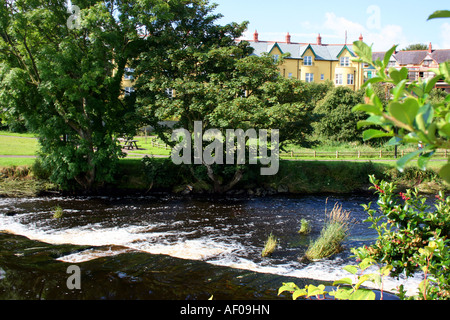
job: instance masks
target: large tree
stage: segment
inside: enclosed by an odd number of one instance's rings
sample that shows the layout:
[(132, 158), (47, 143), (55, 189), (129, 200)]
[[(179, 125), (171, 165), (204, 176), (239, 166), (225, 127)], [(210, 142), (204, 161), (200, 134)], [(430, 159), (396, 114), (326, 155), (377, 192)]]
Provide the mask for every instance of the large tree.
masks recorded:
[[(183, 128), (193, 133), (195, 122), (201, 122), (203, 132), (209, 129), (217, 129), (225, 135), (226, 129), (256, 129), (276, 129), (280, 130), (281, 140), (305, 141), (305, 134), (310, 131), (310, 114), (305, 103), (301, 101), (306, 90), (301, 82), (281, 78), (276, 64), (271, 56), (258, 57), (252, 54), (253, 50), (247, 42), (236, 41), (245, 29), (248, 23), (236, 24), (218, 25), (217, 20), (220, 16), (213, 13), (215, 6), (207, 6), (205, 1), (191, 6), (169, 25), (165, 27), (160, 47), (153, 47), (142, 53), (136, 66), (138, 103), (145, 111), (146, 119), (166, 142), (174, 146), (176, 142), (170, 141), (172, 128), (161, 126), (161, 121), (173, 119), (178, 120), (176, 128)], [(204, 168), (215, 192), (225, 192), (234, 186), (242, 177), (246, 168), (236, 162), (234, 166), (217, 166), (205, 163), (199, 166)], [(191, 168), (193, 173), (199, 168)]]
[(67, 0), (0, 0), (0, 103), (9, 113), (16, 112), (24, 116), (29, 126), (39, 134), (42, 151), (42, 162), (52, 171), (52, 180), (66, 187), (76, 185), (75, 181), (88, 190), (112, 179), (119, 158), (123, 155), (115, 140), (118, 136), (133, 134), (136, 123), (136, 113), (133, 95), (124, 98), (122, 80), (125, 69), (142, 50), (149, 50), (153, 46), (159, 47), (160, 35), (179, 13), (188, 8), (192, 1), (174, 0), (81, 0), (73, 1), (77, 6), (68, 7)]

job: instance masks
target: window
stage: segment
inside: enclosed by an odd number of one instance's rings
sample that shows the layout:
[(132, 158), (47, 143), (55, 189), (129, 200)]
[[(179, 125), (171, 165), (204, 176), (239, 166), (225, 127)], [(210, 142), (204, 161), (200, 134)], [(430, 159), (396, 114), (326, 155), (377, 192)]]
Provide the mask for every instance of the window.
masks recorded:
[(353, 85), (354, 83), (354, 75), (352, 74), (348, 74), (347, 77), (347, 84), (349, 85)]
[(133, 80), (134, 78), (133, 74), (135, 70), (130, 68), (125, 68), (124, 79), (127, 80)]
[(311, 66), (313, 65), (312, 60), (312, 56), (305, 56), (304, 59), (304, 65), (307, 66)]
[(340, 60), (340, 66), (345, 67), (349, 67), (350, 65), (350, 58), (348, 57), (341, 57)]
[(343, 83), (343, 75), (341, 74), (336, 74), (336, 78), (335, 81), (336, 85), (342, 85)]
[(125, 87), (124, 90), (125, 92), (125, 96), (129, 96), (136, 91), (134, 89), (133, 87)]
[(321, 80), (324, 80), (324, 74), (321, 74)]
[(395, 67), (396, 65), (396, 61), (394, 60), (390, 60), (388, 64), (388, 67)]
[(277, 62), (279, 59), (279, 55), (275, 55), (277, 54), (273, 55), (274, 62)]
[(432, 64), (433, 60), (431, 59), (426, 59), (423, 61), (423, 65), (424, 67), (428, 67)]
[(167, 88), (165, 91), (168, 97), (172, 99), (173, 97), (173, 89), (171, 88)]
[(306, 82), (313, 82), (314, 80), (314, 74), (312, 73), (306, 73)]
[(289, 73), (288, 76), (289, 79), (291, 79), (293, 75), (292, 73)]

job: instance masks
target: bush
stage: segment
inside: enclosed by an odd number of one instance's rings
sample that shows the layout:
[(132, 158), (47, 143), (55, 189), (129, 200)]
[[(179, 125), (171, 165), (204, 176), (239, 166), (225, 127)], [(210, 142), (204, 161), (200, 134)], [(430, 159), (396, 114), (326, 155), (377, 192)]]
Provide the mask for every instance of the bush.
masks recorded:
[(396, 193), (396, 186), (392, 183), (377, 180), (371, 175), (370, 180), (379, 197), (378, 201), (379, 211), (371, 209), (371, 203), (363, 206), (370, 217), (366, 221), (372, 223), (371, 228), (377, 231), (378, 239), (374, 245), (357, 249), (360, 258), (371, 258), (382, 263), (393, 265), (392, 275), (397, 276), (403, 273), (408, 277), (417, 271), (423, 270), (425, 278), (420, 287), (419, 299), (450, 299), (450, 253), (448, 249), (450, 232), (450, 197), (444, 198), (443, 191), (437, 196), (434, 206), (426, 204), (427, 199), (419, 194), (417, 190), (408, 190), (404, 193)]

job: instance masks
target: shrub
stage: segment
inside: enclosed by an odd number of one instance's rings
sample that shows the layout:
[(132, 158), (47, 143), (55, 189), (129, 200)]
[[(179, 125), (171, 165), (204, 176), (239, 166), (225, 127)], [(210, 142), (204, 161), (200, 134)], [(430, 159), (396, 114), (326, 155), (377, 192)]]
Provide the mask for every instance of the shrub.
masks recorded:
[(370, 217), (366, 221), (372, 223), (371, 228), (377, 231), (378, 239), (374, 245), (357, 249), (361, 258), (370, 258), (393, 266), (392, 275), (397, 276), (403, 273), (408, 277), (417, 271), (422, 270), (426, 276), (419, 289), (421, 293), (418, 298), (423, 299), (450, 299), (450, 253), (448, 249), (450, 232), (450, 197), (444, 198), (443, 191), (437, 196), (434, 206), (426, 204), (427, 199), (419, 194), (417, 190), (408, 190), (404, 193), (396, 193), (396, 186), (392, 183), (377, 180), (371, 175), (370, 180), (379, 197), (377, 203), (379, 207), (378, 211), (371, 208), (371, 203), (363, 206)]

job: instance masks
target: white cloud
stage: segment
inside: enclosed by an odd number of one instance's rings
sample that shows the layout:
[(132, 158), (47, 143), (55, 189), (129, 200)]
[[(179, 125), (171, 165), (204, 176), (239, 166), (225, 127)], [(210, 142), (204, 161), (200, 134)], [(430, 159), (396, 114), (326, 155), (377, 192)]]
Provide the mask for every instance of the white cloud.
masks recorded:
[[(342, 43), (345, 38), (345, 32), (347, 32), (348, 44), (359, 39), (360, 34), (362, 34), (366, 43), (373, 44), (373, 51), (386, 51), (394, 45), (398, 44), (400, 49), (408, 45), (408, 42), (401, 26), (395, 25), (380, 25), (380, 28), (368, 28), (359, 23), (347, 19), (343, 17), (339, 17), (334, 13), (328, 11), (325, 15), (325, 22), (320, 26), (328, 32), (332, 38), (341, 40)], [(322, 39), (326, 43), (326, 39)]]

